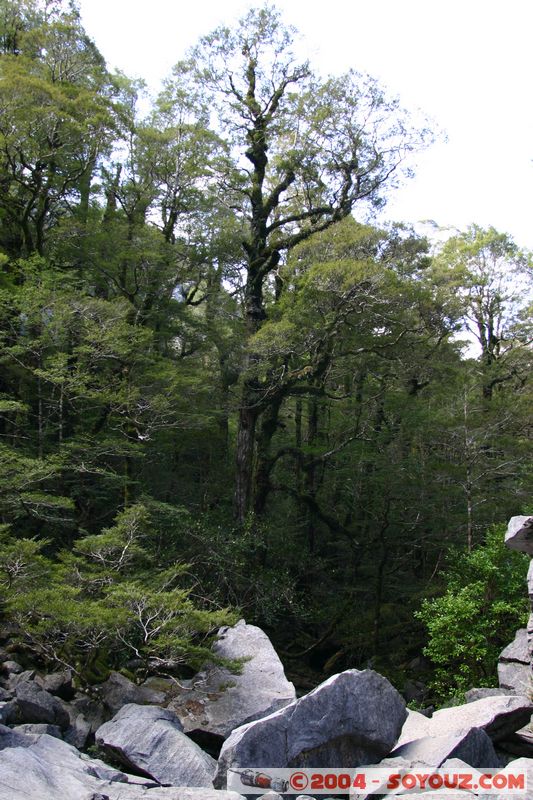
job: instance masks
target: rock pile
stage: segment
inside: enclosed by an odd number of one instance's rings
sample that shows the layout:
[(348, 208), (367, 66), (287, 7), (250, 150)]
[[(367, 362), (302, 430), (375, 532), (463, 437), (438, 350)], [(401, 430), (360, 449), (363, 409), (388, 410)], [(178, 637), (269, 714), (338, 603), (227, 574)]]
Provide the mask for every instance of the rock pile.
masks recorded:
[[(140, 687), (124, 676), (114, 672), (93, 697), (75, 690), (69, 670), (43, 676), (18, 664), (4, 651), (0, 651), (0, 800), (243, 800), (244, 795), (227, 790), (227, 776), (248, 768), (321, 767), (393, 766), (399, 770), (461, 766), (465, 769), (512, 766), (533, 773), (533, 758), (524, 757), (512, 762), (512, 755), (533, 756), (528, 725), (533, 711), (533, 703), (519, 691), (529, 687), (531, 637), (524, 629), (502, 653), (499, 672), (502, 689), (496, 690), (472, 690), (465, 705), (436, 711), (431, 718), (405, 708), (405, 701), (386, 679), (372, 670), (348, 670), (334, 676), (298, 700), (269, 639), (260, 629), (240, 621), (235, 627), (221, 629), (215, 648), (218, 655), (243, 661), (241, 675), (211, 664), (187, 683), (153, 677)], [(511, 521), (508, 545), (533, 554), (533, 517)], [(100, 754), (116, 768), (81, 751), (96, 742)], [(277, 800), (281, 796), (271, 791), (262, 796), (267, 800)]]

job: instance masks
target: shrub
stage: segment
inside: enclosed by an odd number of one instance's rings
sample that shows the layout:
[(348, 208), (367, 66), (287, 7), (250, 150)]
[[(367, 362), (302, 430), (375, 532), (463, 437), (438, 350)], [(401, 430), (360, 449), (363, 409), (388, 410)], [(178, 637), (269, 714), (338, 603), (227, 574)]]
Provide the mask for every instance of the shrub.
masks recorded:
[(5, 527), (0, 532), (0, 598), (5, 616), (17, 626), (21, 639), (46, 662), (67, 665), (74, 670), (82, 681), (90, 682), (95, 676), (95, 663), (99, 665), (97, 672), (102, 676), (102, 666), (120, 666), (133, 656), (148, 668), (175, 670), (182, 665), (198, 668), (206, 659), (216, 660), (209, 647), (211, 635), (219, 626), (233, 622), (235, 618), (227, 609), (208, 608), (190, 598), (190, 588), (186, 586), (187, 565), (179, 564), (171, 568), (160, 568), (149, 546), (153, 533), (150, 515), (142, 504), (135, 504), (119, 514), (113, 527), (77, 541), (74, 551), (62, 551), (55, 559), (42, 555), (47, 542), (12, 537)]
[(504, 527), (496, 526), (488, 532), (485, 543), (468, 553), (456, 550), (450, 557), (447, 571), (444, 576), (445, 593), (439, 597), (425, 600), (417, 616), (426, 624), (429, 640), (425, 652), (436, 666), (432, 688), (438, 701), (449, 700), (474, 686), (497, 686), (496, 667), (499, 653), (514, 637), (516, 629), (526, 624), (528, 615), (528, 599), (525, 581), (529, 560), (525, 555), (508, 550), (504, 544)]

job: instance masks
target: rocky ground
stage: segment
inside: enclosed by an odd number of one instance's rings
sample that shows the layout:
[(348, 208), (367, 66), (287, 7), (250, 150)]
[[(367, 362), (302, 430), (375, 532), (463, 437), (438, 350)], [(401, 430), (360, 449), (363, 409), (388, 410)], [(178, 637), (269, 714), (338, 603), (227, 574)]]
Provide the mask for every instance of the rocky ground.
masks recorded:
[[(530, 638), (528, 631), (519, 631), (514, 641), (503, 651), (499, 665), (500, 689), (471, 690), (464, 705), (438, 710), (430, 716), (406, 709), (405, 699), (384, 677), (371, 670), (348, 670), (334, 676), (298, 699), (265, 632), (241, 620), (235, 627), (221, 629), (214, 649), (226, 658), (246, 658), (241, 675), (211, 664), (189, 681), (179, 683), (171, 678), (152, 677), (140, 686), (117, 672), (90, 694), (76, 690), (69, 670), (43, 675), (14, 661), (7, 639), (0, 653), (0, 800), (238, 800), (244, 796), (227, 790), (227, 774), (247, 768), (297, 767), (306, 766), (324, 767), (391, 766), (402, 772), (420, 768), (520, 768), (531, 774), (528, 798), (533, 798), (533, 737), (529, 728), (533, 707), (529, 698)], [(508, 537), (512, 546), (529, 547), (533, 532), (533, 518), (519, 518), (521, 522)], [(280, 798), (275, 792), (267, 792), (264, 798)]]

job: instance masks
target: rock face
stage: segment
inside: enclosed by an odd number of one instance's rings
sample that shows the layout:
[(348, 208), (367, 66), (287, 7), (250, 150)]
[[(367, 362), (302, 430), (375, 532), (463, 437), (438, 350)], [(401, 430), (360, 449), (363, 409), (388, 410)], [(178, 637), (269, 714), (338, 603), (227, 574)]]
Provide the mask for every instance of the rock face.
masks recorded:
[(431, 730), (440, 733), (461, 733), (474, 728), (481, 728), (489, 735), (493, 742), (497, 742), (525, 725), (529, 720), (533, 712), (533, 703), (524, 696), (498, 696), (481, 699), (465, 705), (440, 710), (435, 712), (431, 719)]
[(182, 693), (169, 703), (169, 707), (179, 716), (185, 731), (201, 731), (226, 738), (234, 729), (246, 723), (267, 715), (291, 703), (296, 697), (294, 686), (285, 677), (283, 666), (269, 639), (261, 629), (240, 620), (235, 626), (222, 628), (213, 647), (215, 654), (228, 659), (245, 659), (241, 674), (235, 674), (226, 669), (210, 665), (193, 679), (191, 689)]
[(474, 688), (465, 692), (465, 699), (467, 703), (470, 703), (483, 698), (505, 695), (512, 695), (517, 693), (509, 689), (497, 688), (489, 688), (483, 687), (481, 688)]
[(527, 635), (527, 628), (522, 628), (517, 631), (514, 640), (500, 653), (499, 660), (506, 662), (511, 662), (528, 663), (529, 659)]
[(505, 545), (511, 549), (521, 551), (533, 557), (533, 516), (513, 516), (509, 522), (505, 537)]
[(336, 768), (376, 763), (390, 752), (397, 740), (406, 717), (405, 703), (399, 694), (386, 679), (371, 670), (349, 670), (332, 677), (307, 695), (269, 716), (236, 729), (223, 745), (214, 786), (225, 786), (227, 770), (245, 767), (289, 767), (308, 766)]
[[(407, 760), (412, 768), (424, 765), (439, 768), (448, 758), (458, 758), (463, 760), (473, 767), (497, 768), (501, 765), (490, 738), (484, 731), (478, 728), (472, 728), (463, 733), (429, 736), (406, 743), (395, 749), (391, 754), (391, 758), (400, 757)], [(381, 766), (385, 766), (387, 762), (382, 762)]]
[(518, 694), (527, 694), (530, 686), (530, 676), (531, 672), (528, 639), (528, 630), (525, 628), (517, 631), (514, 640), (501, 652), (498, 663), (498, 674), (499, 684), (502, 689), (510, 690)]
[(516, 662), (499, 662), (497, 667), (499, 684), (502, 689), (509, 690), (516, 694), (525, 694), (531, 689), (531, 668), (529, 663), (523, 664)]
[(245, 800), (242, 796), (233, 792), (219, 792), (205, 788), (174, 787), (170, 788), (157, 787), (153, 781), (126, 774), (109, 767), (99, 760), (86, 758), (66, 743), (46, 735), (22, 735), (0, 726), (0, 800), (99, 800), (103, 799), (112, 800)]
[(68, 728), (70, 724), (69, 715), (59, 700), (41, 688), (35, 683), (30, 680), (17, 684), (16, 693), (17, 719), (22, 723), (41, 723), (53, 725), (57, 725), (62, 729)]
[[(533, 663), (533, 559), (529, 568), (527, 580), (531, 613), (526, 631), (519, 631), (513, 643), (502, 652), (498, 668), (499, 683), (502, 688), (509, 688), (513, 690), (520, 690), (525, 693), (530, 693), (532, 682), (532, 676), (531, 667)], [(505, 537), (505, 543), (509, 548), (520, 551), (533, 557), (533, 516), (515, 516), (510, 519)]]
[(418, 712), (407, 708), (407, 717), (402, 728), (401, 733), (396, 745), (396, 749), (409, 742), (431, 735), (431, 719)]
[(22, 734), (46, 734), (59, 739), (63, 739), (61, 730), (59, 726), (41, 723), (24, 723), (26, 724), (17, 725), (12, 728), (14, 732)]
[(127, 704), (133, 703), (139, 705), (163, 705), (166, 699), (165, 694), (154, 690), (148, 687), (138, 686), (122, 674), (112, 671), (107, 681), (101, 684), (99, 694), (103, 702), (113, 714), (114, 714)]
[(181, 786), (212, 788), (216, 762), (185, 735), (179, 720), (172, 711), (154, 706), (143, 706), (128, 704), (121, 709), (112, 720), (101, 726), (96, 733), (96, 742), (115, 755), (127, 766), (132, 767), (151, 777), (160, 783)]
[(71, 700), (75, 693), (72, 682), (73, 677), (71, 670), (68, 669), (61, 672), (52, 673), (47, 675), (36, 677), (36, 682), (45, 690), (51, 694), (58, 696), (65, 700)]
[(533, 732), (529, 725), (528, 725), (508, 737), (503, 741), (499, 743), (499, 748), (507, 753), (517, 756), (521, 756), (533, 759)]

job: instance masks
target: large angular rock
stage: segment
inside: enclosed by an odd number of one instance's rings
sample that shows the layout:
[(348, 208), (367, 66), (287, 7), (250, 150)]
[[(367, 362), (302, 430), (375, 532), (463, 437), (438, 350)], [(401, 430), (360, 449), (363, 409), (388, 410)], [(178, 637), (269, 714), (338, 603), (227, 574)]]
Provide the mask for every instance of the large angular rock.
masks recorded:
[(205, 788), (169, 787), (158, 787), (152, 780), (129, 775), (109, 767), (100, 761), (83, 756), (74, 748), (63, 742), (47, 735), (31, 736), (14, 733), (10, 729), (0, 726), (0, 800), (99, 800), (104, 797), (110, 800), (244, 800), (243, 796), (233, 792), (219, 792)]
[(191, 689), (181, 693), (168, 704), (179, 717), (186, 731), (201, 731), (226, 738), (235, 728), (273, 712), (295, 700), (296, 696), (294, 687), (285, 676), (283, 666), (266, 634), (259, 628), (240, 620), (235, 626), (221, 628), (213, 648), (215, 654), (228, 659), (245, 659), (241, 674), (234, 674), (225, 668), (209, 665), (193, 679)]
[(36, 675), (35, 670), (25, 670), (19, 673), (14, 673), (10, 674), (8, 680), (7, 685), (9, 689), (14, 692), (17, 686), (22, 683), (29, 682), (33, 682)]
[[(458, 758), (463, 760), (473, 767), (479, 767), (496, 768), (500, 766), (500, 760), (495, 751), (491, 740), (485, 732), (478, 728), (473, 728), (461, 733), (428, 736), (411, 741), (396, 748), (391, 754), (391, 758), (401, 757), (410, 763), (412, 768), (424, 765), (438, 768), (449, 758)], [(379, 766), (386, 766), (385, 761)]]
[(82, 716), (89, 724), (91, 733), (95, 733), (98, 728), (106, 721), (107, 717), (105, 710), (102, 704), (90, 697), (78, 692), (74, 699), (70, 702), (69, 706), (71, 710), (71, 725), (78, 718), (78, 714), (84, 715)]
[(0, 723), (0, 751), (12, 747), (29, 747), (35, 739), (35, 736), (31, 737), (17, 732)]
[(523, 628), (518, 630), (513, 641), (500, 654), (498, 665), (498, 678), (500, 687), (524, 695), (528, 694), (531, 684), (531, 670), (527, 628)]
[(507, 753), (522, 757), (533, 758), (533, 733), (530, 724), (512, 734), (504, 740), (498, 743), (499, 748)]
[(510, 798), (515, 798), (515, 800), (533, 800), (533, 759), (526, 757), (522, 757), (511, 761), (500, 772), (505, 775), (510, 772), (526, 772), (527, 787), (526, 791), (514, 794), (504, 792), (501, 794), (491, 794), (479, 795), (484, 800), (510, 800)]
[(62, 729), (69, 727), (70, 722), (69, 715), (59, 700), (52, 695), (42, 689), (35, 683), (30, 680), (17, 684), (16, 694), (17, 720), (21, 723), (41, 723), (57, 725)]
[(511, 549), (521, 551), (533, 557), (533, 516), (515, 516), (510, 519), (505, 536), (505, 545)]
[(435, 712), (430, 721), (430, 734), (452, 734), (465, 732), (473, 728), (482, 728), (494, 742), (504, 739), (509, 735), (527, 724), (533, 712), (533, 703), (527, 698), (523, 696), (498, 696), (485, 698), (464, 705), (440, 710)]
[(517, 662), (504, 662), (500, 661), (497, 666), (498, 680), (499, 684), (502, 689), (509, 690), (515, 694), (521, 695), (525, 695), (530, 691), (532, 683), (531, 679), (532, 674), (530, 665)]
[(160, 783), (181, 786), (212, 788), (216, 762), (184, 734), (180, 721), (172, 711), (154, 706), (141, 706), (134, 704), (128, 704), (121, 709), (112, 720), (101, 726), (96, 733), (96, 742), (120, 758), (125, 765), (140, 771), (153, 778)]
[(0, 724), (3, 725), (7, 724), (14, 720), (16, 715), (16, 704), (12, 701), (8, 701), (6, 702), (0, 702)]
[(517, 630), (513, 641), (500, 652), (499, 661), (516, 662), (527, 664), (529, 663), (528, 638), (528, 633), (526, 628), (522, 628)]
[(11, 660), (6, 660), (1, 663), (0, 668), (1, 671), (9, 675), (23, 673), (24, 669), (18, 662)]
[(431, 735), (431, 719), (420, 713), (407, 708), (407, 717), (402, 728), (401, 733), (396, 745), (398, 747), (411, 741)]
[(74, 695), (72, 670), (67, 669), (60, 672), (56, 672), (41, 676), (36, 676), (36, 682), (46, 691), (53, 695), (58, 696), (65, 700), (70, 700)]
[[(375, 769), (385, 768), (395, 775), (408, 776), (411, 782), (415, 771), (420, 777), (424, 775), (426, 781), (441, 768), (452, 774), (475, 773), (475, 769), (469, 764), (458, 758), (447, 759), (441, 765), (437, 766), (418, 760), (411, 761), (405, 758), (391, 756), (373, 767)], [(447, 790), (444, 794), (442, 789), (431, 790), (427, 784), (422, 788), (418, 782), (418, 790), (413, 786), (408, 789), (404, 788), (401, 784), (393, 790), (387, 787), (388, 777), (381, 785), (373, 786), (371, 793), (361, 793), (359, 789), (353, 788), (350, 793), (350, 797), (359, 800), (373, 800), (377, 794), (399, 796), (404, 800), (408, 798), (416, 798), (420, 800), (426, 800), (426, 798), (438, 798), (438, 800), (454, 800), (459, 797), (468, 797), (472, 800), (473, 794), (467, 791), (462, 793), (458, 790), (450, 794)]]
[(65, 741), (78, 749), (83, 749), (86, 745), (91, 732), (91, 726), (89, 721), (81, 714), (78, 714), (73, 717), (73, 715), (70, 716), (70, 725), (66, 730), (63, 737)]
[(483, 698), (507, 695), (513, 695), (517, 693), (512, 690), (502, 688), (486, 687), (479, 688), (474, 688), (465, 692), (465, 702), (470, 703)]
[(111, 672), (110, 677), (99, 688), (99, 695), (103, 702), (109, 709), (114, 714), (127, 704), (145, 705), (163, 705), (166, 699), (165, 695), (148, 687), (142, 686), (138, 686), (121, 673)]
[(59, 726), (41, 723), (24, 723), (26, 724), (17, 725), (12, 728), (13, 731), (22, 734), (46, 734), (59, 739), (63, 739), (61, 730)]
[(387, 680), (372, 670), (349, 670), (332, 677), (307, 695), (271, 715), (236, 729), (223, 745), (214, 786), (225, 787), (227, 770), (244, 767), (277, 768), (305, 766), (338, 768), (376, 763), (389, 753), (397, 740), (406, 717), (405, 702)]

